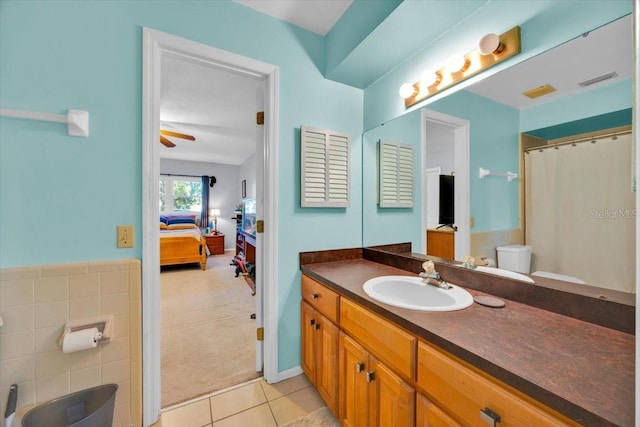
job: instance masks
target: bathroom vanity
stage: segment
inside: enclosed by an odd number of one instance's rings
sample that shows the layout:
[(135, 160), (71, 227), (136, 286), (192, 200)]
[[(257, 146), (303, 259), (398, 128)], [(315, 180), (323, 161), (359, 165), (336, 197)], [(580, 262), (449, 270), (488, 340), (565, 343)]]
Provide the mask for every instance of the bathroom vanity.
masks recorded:
[[(597, 425), (634, 426), (634, 334), (503, 298), (507, 307), (496, 309), (475, 304), (463, 310), (444, 312), (422, 312), (395, 307), (375, 301), (364, 292), (362, 284), (373, 277), (417, 274), (416, 263), (406, 258), (387, 253), (382, 256), (364, 249), (301, 253), (302, 286), (301, 291), (302, 367), (342, 426), (467, 426), (528, 426)], [(486, 295), (478, 289), (483, 282), (509, 286), (511, 280), (458, 269), (467, 283), (453, 280), (446, 264), (435, 263), (445, 279), (465, 288), (474, 295)], [(473, 283), (477, 274), (480, 282)]]

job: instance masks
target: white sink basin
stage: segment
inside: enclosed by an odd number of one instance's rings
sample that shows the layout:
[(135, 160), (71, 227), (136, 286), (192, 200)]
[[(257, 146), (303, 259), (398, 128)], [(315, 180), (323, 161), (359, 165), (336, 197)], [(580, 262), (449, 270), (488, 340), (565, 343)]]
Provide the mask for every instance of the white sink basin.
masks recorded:
[(454, 285), (449, 289), (443, 289), (423, 283), (421, 278), (417, 276), (382, 276), (366, 281), (363, 287), (365, 293), (372, 298), (383, 303), (402, 308), (424, 311), (451, 311), (463, 309), (473, 304), (473, 297), (465, 290)]

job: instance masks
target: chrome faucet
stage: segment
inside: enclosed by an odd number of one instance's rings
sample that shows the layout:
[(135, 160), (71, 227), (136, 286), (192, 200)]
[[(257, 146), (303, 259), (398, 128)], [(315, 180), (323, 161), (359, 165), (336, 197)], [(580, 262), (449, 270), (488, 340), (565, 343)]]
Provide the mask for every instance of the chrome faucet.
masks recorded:
[(434, 263), (431, 260), (423, 262), (422, 266), (425, 271), (418, 274), (423, 279), (422, 281), (423, 283), (438, 287), (445, 290), (453, 288), (452, 286), (442, 279), (439, 273), (435, 269)]

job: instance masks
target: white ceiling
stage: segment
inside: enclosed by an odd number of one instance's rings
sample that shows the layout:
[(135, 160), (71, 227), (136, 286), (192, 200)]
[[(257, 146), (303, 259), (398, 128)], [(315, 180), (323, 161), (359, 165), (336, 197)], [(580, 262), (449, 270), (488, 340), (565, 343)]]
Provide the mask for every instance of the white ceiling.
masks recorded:
[[(255, 152), (256, 142), (255, 114), (258, 96), (262, 91), (259, 81), (224, 70), (167, 57), (162, 62), (161, 119), (163, 128), (194, 135), (196, 142), (170, 138), (177, 146), (171, 149), (161, 146), (161, 157), (166, 158), (236, 165), (240, 165)], [(611, 80), (582, 89), (576, 83), (614, 71), (618, 74), (617, 79), (629, 78), (631, 74), (632, 30), (631, 15), (536, 57), (526, 61), (470, 86), (466, 89), (518, 109), (529, 108), (561, 97), (608, 84)], [(320, 34), (326, 34), (353, 1), (345, 0), (233, 0), (244, 5)], [(521, 95), (524, 91), (549, 83), (557, 88), (557, 92), (532, 100)]]
[(198, 64), (164, 54), (162, 61), (160, 114), (161, 128), (195, 136), (195, 142), (172, 137), (167, 138), (177, 145), (171, 149), (161, 145), (160, 157), (163, 158), (235, 165), (241, 165), (256, 149), (256, 123), (257, 101), (262, 91), (262, 84), (259, 80), (208, 65)]
[(348, 8), (354, 0), (260, 0), (233, 0), (236, 2), (286, 22), (290, 23), (323, 36), (326, 35)]

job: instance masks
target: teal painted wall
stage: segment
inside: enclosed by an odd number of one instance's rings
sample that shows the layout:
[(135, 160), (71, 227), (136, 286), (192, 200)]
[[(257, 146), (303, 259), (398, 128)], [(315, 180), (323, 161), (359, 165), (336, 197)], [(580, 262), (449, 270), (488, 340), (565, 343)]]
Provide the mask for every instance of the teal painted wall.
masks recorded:
[(522, 132), (553, 126), (603, 114), (631, 108), (633, 95), (632, 79), (627, 79), (600, 87), (596, 87), (589, 91), (579, 94), (565, 97), (559, 100), (546, 103), (540, 106), (522, 110), (520, 118), (520, 128)]
[[(420, 171), (423, 153), (420, 121), (421, 117), (420, 111), (415, 111), (365, 133), (363, 137), (362, 157), (363, 165), (362, 173), (363, 177), (363, 246), (367, 246), (403, 242), (411, 242), (414, 252), (423, 251), (425, 239), (421, 235), (421, 207), (422, 181)], [(414, 208), (379, 208), (377, 202), (377, 186), (378, 178), (377, 155), (377, 146), (380, 139), (398, 143), (412, 145), (414, 149)]]
[[(363, 245), (367, 246), (411, 241), (414, 252), (424, 251), (424, 237), (421, 231), (422, 212), (420, 199), (422, 192), (421, 185), (420, 160), (424, 155), (421, 139), (421, 110), (416, 110), (366, 132), (363, 137)], [(517, 228), (519, 223), (518, 210), (519, 181), (508, 182), (505, 178), (495, 177), (479, 178), (478, 172), (480, 167), (499, 172), (513, 171), (519, 174), (518, 149), (520, 111), (464, 90), (430, 104), (428, 109), (466, 120), (470, 123), (470, 214), (476, 222), (471, 232)], [(416, 203), (413, 209), (380, 209), (376, 203), (376, 144), (380, 138), (396, 142), (410, 144), (416, 147), (415, 155)]]
[(446, 114), (468, 120), (470, 124), (470, 212), (476, 223), (471, 229), (472, 232), (518, 228), (518, 202), (519, 180), (508, 182), (506, 178), (491, 176), (479, 179), (479, 167), (502, 173), (509, 171), (519, 173), (518, 151), (519, 129), (519, 111), (515, 109), (463, 90), (435, 102), (428, 107)]
[[(145, 26), (263, 61), (280, 67), (279, 214), (280, 239), (278, 267), (279, 333), (279, 370), (285, 370), (300, 365), (299, 306), (300, 297), (298, 251), (361, 246), (361, 199), (360, 160), (363, 107), (362, 90), (324, 79), (321, 72), (324, 61), (324, 38), (229, 1), (27, 1), (0, 1), (0, 103), (1, 107), (63, 114), (68, 109), (82, 109), (90, 112), (90, 137), (82, 138), (68, 137), (64, 125), (0, 117), (0, 268), (141, 257), (142, 191), (142, 30)], [(350, 209), (306, 210), (299, 208), (299, 125), (326, 127), (352, 135), (351, 205)], [(116, 225), (133, 224), (137, 230), (134, 249), (116, 249)]]

